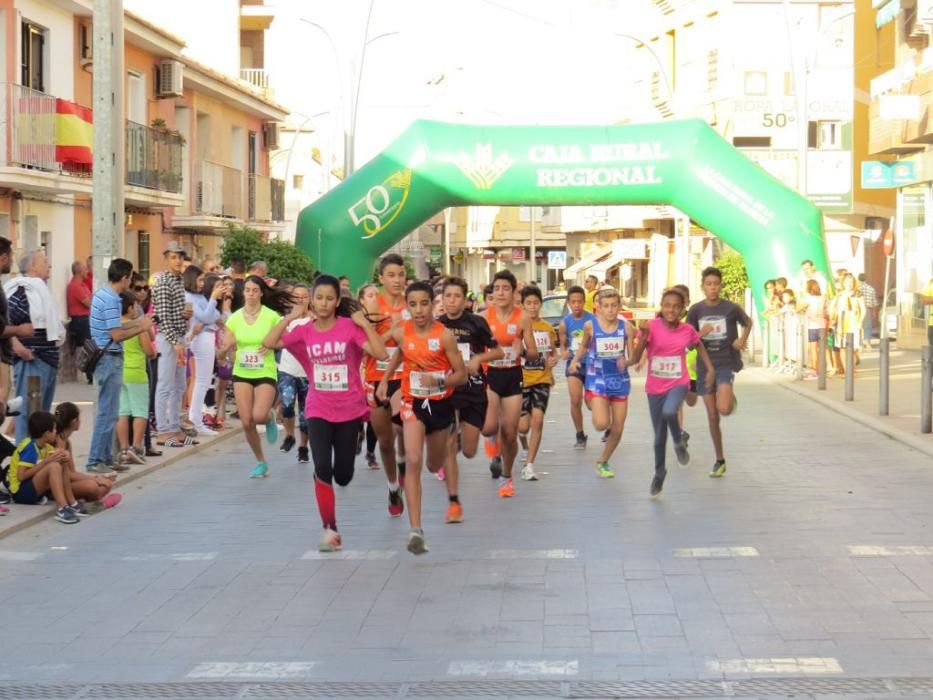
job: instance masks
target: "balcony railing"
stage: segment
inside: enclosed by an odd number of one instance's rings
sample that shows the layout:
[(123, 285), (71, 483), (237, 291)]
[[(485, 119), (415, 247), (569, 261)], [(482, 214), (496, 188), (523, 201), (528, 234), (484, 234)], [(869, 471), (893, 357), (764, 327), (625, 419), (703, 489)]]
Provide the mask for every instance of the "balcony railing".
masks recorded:
[(257, 174), (250, 174), (249, 178), (248, 201), (248, 220), (259, 222), (279, 222), (284, 221), (284, 181)]
[(30, 169), (88, 177), (92, 170), (90, 134), (90, 111), (73, 103), (14, 83), (0, 83), (0, 164), (18, 166)]
[(196, 214), (238, 219), (242, 217), (242, 170), (204, 160), (196, 164), (196, 182), (194, 202), (194, 210)]
[(269, 88), (269, 75), (265, 69), (257, 68), (245, 68), (241, 70), (241, 79), (260, 89), (265, 90)]
[(182, 161), (183, 139), (179, 134), (162, 129), (153, 128), (127, 120), (126, 125), (126, 180), (127, 184), (160, 191), (176, 193), (182, 193)]

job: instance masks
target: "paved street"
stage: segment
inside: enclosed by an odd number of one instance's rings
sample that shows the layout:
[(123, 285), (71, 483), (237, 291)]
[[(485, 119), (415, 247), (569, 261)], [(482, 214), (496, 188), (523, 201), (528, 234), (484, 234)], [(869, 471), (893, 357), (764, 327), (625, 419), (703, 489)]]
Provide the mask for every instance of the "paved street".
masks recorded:
[(662, 500), (647, 498), (651, 471), (650, 429), (641, 379), (637, 383), (621, 452), (613, 459), (618, 478), (602, 482), (593, 471), (599, 440), (593, 434), (586, 454), (575, 453), (562, 383), (552, 403), (537, 483), (518, 483), (514, 500), (499, 500), (483, 458), (467, 464), (461, 493), (467, 516), (462, 525), (443, 525), (444, 486), (425, 476), (427, 555), (416, 559), (404, 550), (407, 522), (386, 517), (384, 476), (364, 469), (338, 495), (338, 519), (346, 550), (326, 557), (316, 552), (320, 531), (311, 482), (312, 468), (275, 451), (269, 480), (249, 481), (245, 445), (237, 437), (130, 485), (123, 505), (69, 528), (48, 520), (0, 541), (0, 577), (5, 645), (0, 671), (4, 684), (60, 684), (60, 697), (71, 697), (87, 683), (112, 683), (109, 697), (121, 697), (118, 684), (143, 681), (175, 683), (175, 698), (202, 681), (224, 698), (266, 681), (268, 697), (301, 687), (320, 696), (611, 696), (610, 688), (665, 689), (666, 695), (907, 694), (907, 682), (879, 679), (915, 676), (913, 692), (933, 692), (933, 634), (933, 544), (929, 503), (931, 459), (799, 396), (745, 374), (739, 378), (740, 411), (725, 422), (729, 472), (721, 481), (706, 477), (712, 456), (701, 407), (687, 411), (694, 463), (684, 471), (673, 463)]

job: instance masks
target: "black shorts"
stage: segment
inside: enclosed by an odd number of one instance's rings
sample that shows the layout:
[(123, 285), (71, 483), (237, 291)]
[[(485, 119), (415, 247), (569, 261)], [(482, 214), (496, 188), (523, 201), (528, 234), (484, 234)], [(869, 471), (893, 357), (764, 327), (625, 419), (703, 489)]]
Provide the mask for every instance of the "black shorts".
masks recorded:
[(689, 393), (697, 394), (697, 380), (695, 379), (690, 379), (689, 389)]
[(488, 400), (484, 393), (480, 394), (461, 392), (455, 392), (451, 397), (452, 408), (457, 412), (459, 422), (466, 423), (475, 427), (479, 430), (483, 428), (488, 405)]
[(426, 434), (430, 434), (443, 430), (449, 430), (454, 423), (454, 410), (450, 398), (436, 400), (413, 399), (410, 404), (408, 399), (403, 399), (401, 410), (399, 414), (402, 423), (406, 422), (419, 421), (424, 425)]
[(490, 367), (487, 371), (487, 387), (501, 398), (507, 398), (513, 396), (521, 396), (523, 388), (523, 372), (521, 367), (507, 368), (494, 368)]
[(568, 361), (565, 366), (565, 374), (566, 378), (574, 378), (580, 381), (585, 383), (586, 375), (586, 370), (585, 363), (581, 363), (576, 373), (570, 373), (569, 368), (572, 361)]
[(537, 384), (531, 386), (525, 387), (523, 391), (522, 414), (531, 414), (533, 409), (537, 409), (546, 414), (551, 388), (550, 384)]
[(249, 378), (241, 377), (233, 374), (233, 383), (244, 383), (256, 387), (263, 385), (269, 385), (277, 389), (277, 380), (269, 377)]
[(365, 382), (367, 403), (371, 409), (380, 408), (386, 409), (390, 408), (390, 398), (401, 389), (401, 379), (387, 381), (387, 400), (383, 402), (378, 401), (375, 396), (375, 392), (379, 382)]

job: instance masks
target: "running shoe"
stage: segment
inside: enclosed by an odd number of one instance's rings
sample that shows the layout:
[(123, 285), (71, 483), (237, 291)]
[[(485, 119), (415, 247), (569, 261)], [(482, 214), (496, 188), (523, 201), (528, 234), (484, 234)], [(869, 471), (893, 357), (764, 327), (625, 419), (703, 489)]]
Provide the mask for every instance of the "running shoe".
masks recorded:
[(79, 519), (71, 507), (67, 506), (58, 509), (56, 512), (55, 519), (64, 524), (74, 524), (79, 522)]
[(690, 434), (686, 431), (682, 429), (682, 439), (685, 447), (688, 447), (689, 442), (690, 438)]
[(722, 477), (725, 473), (727, 469), (725, 460), (717, 460), (714, 464), (709, 474), (710, 478), (718, 478)]
[(414, 529), (409, 532), (407, 550), (413, 554), (418, 555), (428, 552), (428, 549), (425, 543), (423, 532), (419, 529)]
[(91, 514), (86, 508), (82, 502), (77, 501), (69, 506), (76, 516), (80, 518), (87, 517)]
[(376, 470), (381, 469), (376, 459), (375, 454), (371, 452), (367, 452), (365, 457), (367, 466), (369, 469)]
[(281, 452), (287, 453), (295, 446), (296, 442), (295, 438), (291, 435), (287, 435), (279, 448)]
[(532, 464), (527, 464), (522, 468), (520, 476), (522, 480), (529, 481), (537, 481), (538, 477), (535, 472)]
[(268, 477), (268, 467), (265, 463), (259, 462), (256, 466), (250, 473), (250, 478), (255, 479), (259, 479)]
[(576, 436), (576, 441), (574, 445), (574, 449), (581, 450), (586, 449), (588, 436), (580, 431)]
[(297, 453), (297, 463), (307, 463), (310, 461), (309, 456), (309, 448), (299, 446)]
[(6, 506), (0, 505), (0, 516), (7, 515), (10, 511), (10, 509)]
[(460, 503), (451, 502), (448, 506), (445, 518), (445, 522), (449, 524), (461, 523), (463, 519), (463, 509)]
[(443, 467), (442, 467), (436, 472), (436, 476), (439, 481), (443, 481), (446, 479), (446, 475), (445, 471)]
[(500, 457), (495, 457), (490, 463), (489, 468), (491, 475), (492, 479), (499, 479), (502, 475), (502, 462)]
[(215, 436), (219, 434), (217, 430), (216, 430), (203, 424), (195, 427), (195, 431), (197, 435), (202, 436)]
[(608, 479), (609, 478), (614, 478), (615, 474), (613, 470), (609, 466), (608, 462), (598, 462), (596, 466), (596, 471), (600, 478)]
[(404, 502), (401, 496), (400, 490), (392, 491), (390, 489), (388, 496), (388, 511), (391, 517), (400, 517), (404, 511)]
[(335, 552), (341, 550), (342, 546), (341, 536), (336, 531), (326, 528), (322, 539), (317, 550), (320, 552)]
[(655, 498), (659, 497), (663, 489), (663, 485), (668, 471), (664, 470), (660, 475), (656, 474), (653, 478), (651, 483), (650, 492), (651, 498)]
[(269, 444), (274, 444), (278, 438), (278, 427), (275, 415), (270, 412), (270, 416), (265, 425), (265, 433), (266, 439)]
[(687, 467), (690, 462), (690, 455), (688, 451), (686, 442), (683, 438), (678, 442), (674, 442), (674, 450), (678, 462), (681, 467)]
[(608, 439), (610, 434), (610, 430), (607, 429), (603, 434), (601, 438), (601, 443), (606, 443)]
[(101, 501), (105, 509), (115, 508), (122, 500), (122, 495), (119, 493), (112, 493), (107, 494)]
[(501, 498), (512, 498), (515, 494), (514, 485), (512, 480), (510, 477), (509, 479), (505, 479), (499, 487), (498, 493)]

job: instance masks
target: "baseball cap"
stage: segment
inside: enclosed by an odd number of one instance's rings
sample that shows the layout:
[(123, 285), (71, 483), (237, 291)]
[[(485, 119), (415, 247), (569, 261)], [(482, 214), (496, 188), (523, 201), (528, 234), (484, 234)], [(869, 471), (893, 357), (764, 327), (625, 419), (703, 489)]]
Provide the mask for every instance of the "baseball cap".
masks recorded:
[(185, 251), (181, 244), (176, 241), (172, 240), (167, 243), (163, 251), (163, 255), (171, 253), (180, 253), (184, 255)]

